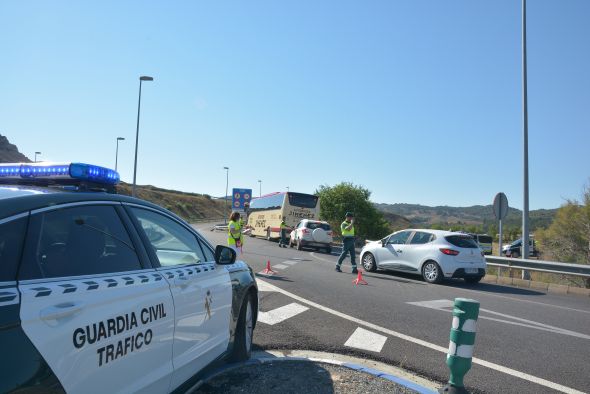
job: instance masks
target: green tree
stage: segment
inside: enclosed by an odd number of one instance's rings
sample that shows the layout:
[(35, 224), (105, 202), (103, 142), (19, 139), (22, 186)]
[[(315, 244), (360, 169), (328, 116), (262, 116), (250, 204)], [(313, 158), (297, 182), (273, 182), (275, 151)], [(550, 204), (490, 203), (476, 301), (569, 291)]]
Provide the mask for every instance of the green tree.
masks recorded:
[(340, 224), (344, 220), (346, 212), (353, 212), (355, 216), (355, 228), (357, 236), (362, 239), (379, 239), (384, 237), (391, 232), (390, 226), (383, 216), (374, 206), (370, 201), (371, 192), (362, 186), (358, 186), (348, 182), (343, 182), (335, 186), (321, 185), (315, 192), (320, 198), (320, 215), (322, 219), (328, 221), (337, 232), (340, 233)]
[[(543, 247), (545, 253), (549, 256), (559, 261), (573, 263), (590, 264), (590, 181), (584, 189), (582, 201), (573, 200), (569, 200), (557, 210), (555, 217), (551, 225), (545, 230), (537, 232), (537, 236)], [(586, 279), (586, 287), (590, 287), (590, 279)]]

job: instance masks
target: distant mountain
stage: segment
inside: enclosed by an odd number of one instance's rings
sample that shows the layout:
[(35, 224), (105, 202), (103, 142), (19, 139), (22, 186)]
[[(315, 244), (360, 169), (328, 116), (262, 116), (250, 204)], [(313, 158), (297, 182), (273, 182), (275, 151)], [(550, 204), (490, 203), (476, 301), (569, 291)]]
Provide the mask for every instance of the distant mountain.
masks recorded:
[[(415, 204), (407, 204), (403, 203), (393, 204), (387, 204), (375, 203), (376, 208), (383, 213), (399, 215), (409, 220), (413, 226), (419, 227), (422, 226), (428, 227), (435, 224), (448, 225), (459, 224), (481, 226), (487, 227), (489, 225), (497, 222), (493, 213), (492, 205), (477, 205), (469, 207), (461, 207), (439, 206), (433, 207)], [(531, 231), (543, 227), (548, 227), (551, 223), (555, 215), (556, 209), (538, 209), (529, 212)], [(509, 212), (503, 223), (504, 226), (520, 226), (522, 219), (522, 211), (514, 208), (509, 208)]]
[(19, 152), (17, 147), (8, 141), (7, 137), (0, 135), (0, 163), (28, 162), (32, 162), (26, 156)]

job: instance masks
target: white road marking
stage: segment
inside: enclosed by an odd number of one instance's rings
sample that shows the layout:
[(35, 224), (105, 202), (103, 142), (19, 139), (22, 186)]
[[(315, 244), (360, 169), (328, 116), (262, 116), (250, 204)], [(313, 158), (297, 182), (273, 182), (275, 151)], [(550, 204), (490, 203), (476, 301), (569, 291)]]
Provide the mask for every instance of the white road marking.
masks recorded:
[[(444, 347), (401, 333), (394, 331), (346, 314), (324, 306), (296, 295), (271, 284), (267, 284), (275, 289), (275, 291), (281, 293), (302, 303), (331, 314), (379, 332), (440, 352), (446, 354), (449, 348)], [(584, 394), (583, 392), (557, 383), (522, 372), (474, 357), (471, 362), (511, 376), (517, 377), (524, 380), (568, 394)]]
[(286, 260), (288, 261), (283, 261), (283, 264), (292, 265), (294, 265), (299, 263), (302, 261), (298, 261)]
[[(480, 314), (479, 319), (489, 320), (507, 324), (521, 326), (554, 333), (558, 334), (571, 336), (583, 339), (590, 339), (590, 335), (580, 333), (557, 327), (514, 316), (493, 311), (488, 309), (480, 308)], [(407, 302), (407, 304), (414, 305), (447, 312), (453, 312), (449, 308), (453, 307), (453, 301), (444, 299), (438, 300), (415, 302)], [(486, 316), (481, 314), (482, 312), (510, 319), (513, 321)]]
[(380, 353), (388, 337), (364, 329), (360, 327), (358, 327), (345, 343), (344, 346)]
[(271, 292), (275, 291), (274, 288), (271, 287), (267, 285), (267, 283), (263, 281), (257, 280), (257, 286), (259, 291), (262, 292)]
[[(259, 312), (258, 317), (258, 321), (270, 325), (274, 325), (286, 320), (310, 309), (304, 306), (297, 303), (292, 303), (285, 306), (277, 308), (268, 312)], [(267, 284), (269, 286), (274, 287), (273, 285)]]
[(281, 264), (277, 264), (271, 267), (274, 269), (281, 269), (281, 270), (289, 267), (287, 266), (289, 265)]

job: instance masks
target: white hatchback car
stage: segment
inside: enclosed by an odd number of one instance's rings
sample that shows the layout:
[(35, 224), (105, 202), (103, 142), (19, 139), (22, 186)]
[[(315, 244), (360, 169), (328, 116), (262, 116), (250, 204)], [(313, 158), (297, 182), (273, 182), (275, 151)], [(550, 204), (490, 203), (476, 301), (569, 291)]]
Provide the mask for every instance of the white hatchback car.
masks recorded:
[(425, 229), (409, 229), (396, 232), (379, 241), (371, 241), (364, 246), (360, 256), (363, 267), (368, 271), (373, 271), (380, 269), (399, 271), (420, 274), (428, 283), (440, 283), (445, 278), (462, 278), (469, 283), (478, 283), (486, 273), (486, 262), (482, 251), (472, 237), (467, 234), (446, 231)]
[(317, 250), (323, 249), (326, 253), (330, 254), (332, 249), (331, 245), (333, 240), (331, 227), (328, 222), (305, 219), (299, 222), (299, 223), (291, 233), (289, 243), (290, 247), (296, 246), (298, 250), (302, 250), (305, 247), (315, 248)]

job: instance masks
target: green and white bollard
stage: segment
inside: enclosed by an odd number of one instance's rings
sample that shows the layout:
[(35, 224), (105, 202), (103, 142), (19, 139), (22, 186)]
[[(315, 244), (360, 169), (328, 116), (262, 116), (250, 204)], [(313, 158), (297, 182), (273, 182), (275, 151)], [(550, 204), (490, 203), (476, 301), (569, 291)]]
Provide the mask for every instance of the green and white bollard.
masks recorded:
[(456, 298), (454, 302), (453, 316), (452, 325), (450, 333), (450, 343), (446, 362), (450, 370), (450, 376), (448, 384), (439, 390), (439, 393), (468, 393), (464, 386), (464, 378), (466, 374), (471, 368), (474, 343), (475, 343), (476, 327), (480, 305), (478, 301), (464, 298)]

